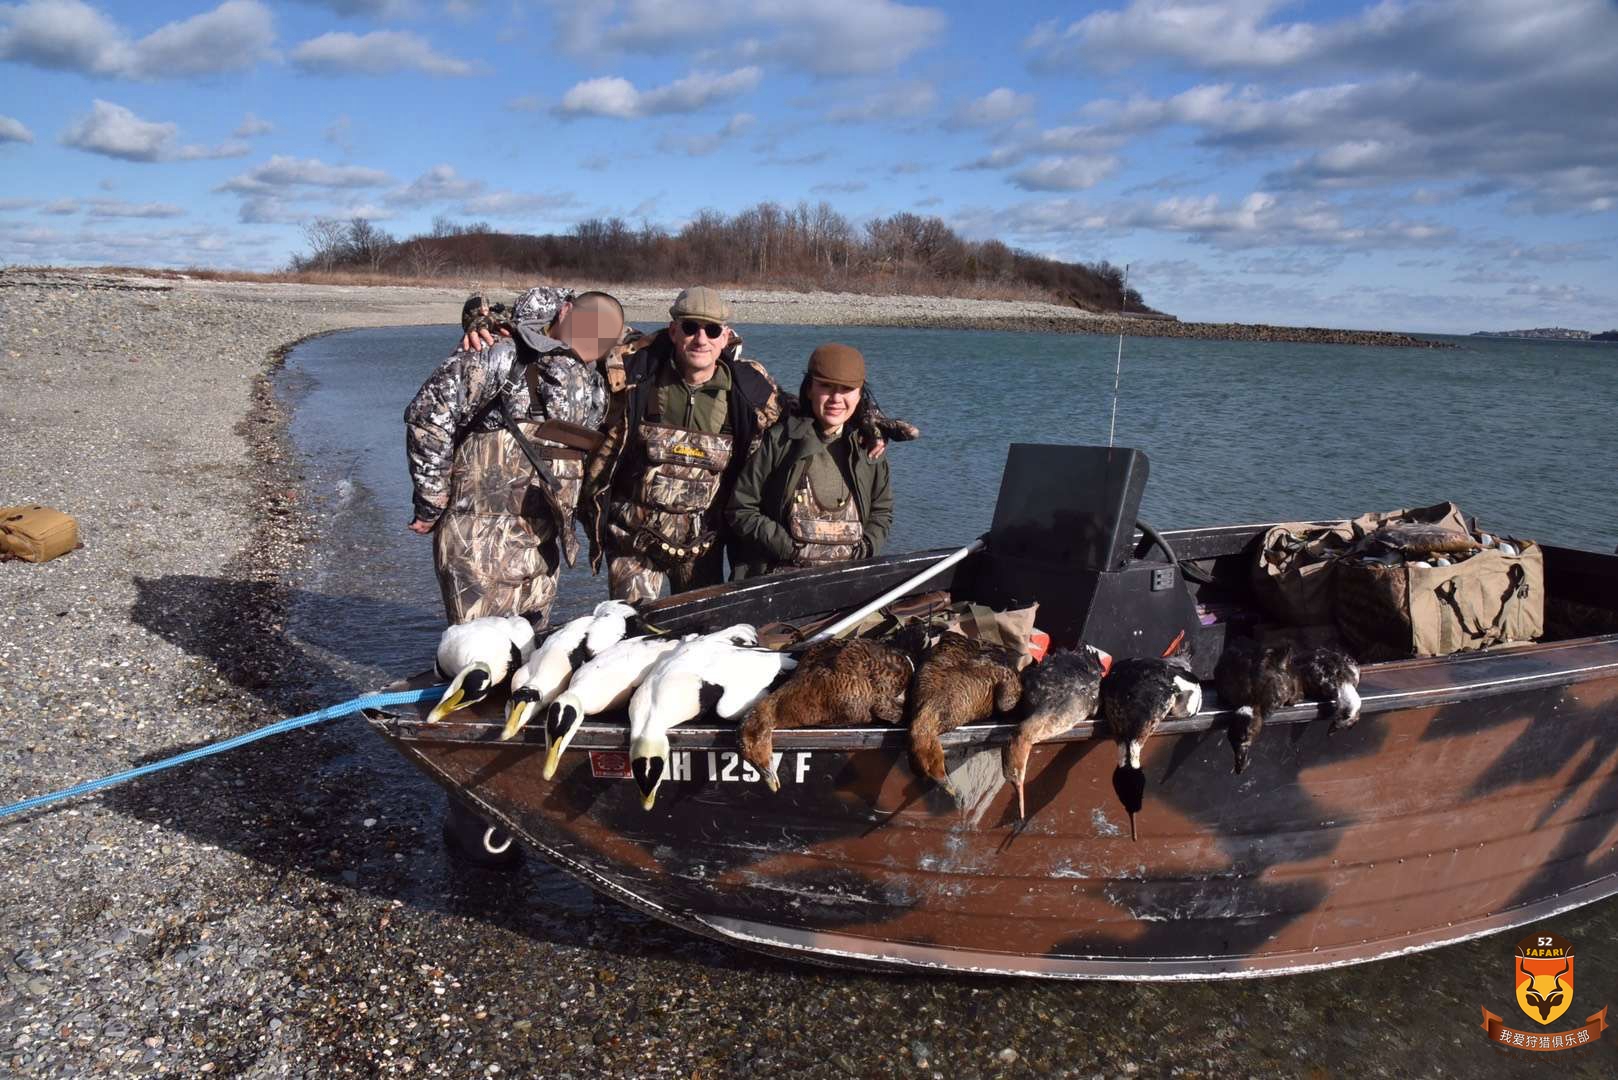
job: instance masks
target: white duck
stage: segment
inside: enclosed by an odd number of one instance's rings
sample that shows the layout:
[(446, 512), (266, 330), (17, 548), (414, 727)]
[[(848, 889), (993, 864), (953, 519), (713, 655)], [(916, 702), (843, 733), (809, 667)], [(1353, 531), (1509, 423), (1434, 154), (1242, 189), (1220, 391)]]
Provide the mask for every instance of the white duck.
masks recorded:
[(537, 711), (544, 709), (566, 688), (573, 673), (578, 667), (621, 640), (627, 631), (627, 621), (636, 615), (635, 607), (620, 601), (609, 600), (597, 605), (592, 614), (573, 619), (546, 637), (529, 659), (511, 677), (512, 692), (507, 705), (505, 726), (500, 737), (505, 741), (515, 736)]
[(451, 680), (449, 688), (427, 716), (426, 723), (437, 723), (450, 713), (483, 701), (493, 689), (507, 680), (532, 654), (535, 636), (532, 625), (522, 616), (488, 616), (448, 627), (441, 637), (436, 653), (436, 669), (439, 677)]
[(545, 780), (553, 779), (561, 756), (586, 718), (624, 706), (655, 664), (683, 642), (679, 638), (646, 636), (624, 639), (593, 658), (575, 671), (566, 689), (548, 706), (545, 716), (545, 729), (548, 748), (543, 773)]
[(722, 719), (734, 720), (750, 709), (782, 674), (794, 668), (798, 662), (787, 654), (756, 647), (756, 631), (743, 623), (706, 636), (683, 642), (657, 662), (631, 697), (629, 705), (631, 771), (642, 794), (643, 808), (650, 810), (667, 767), (669, 749), (668, 730), (711, 709)]

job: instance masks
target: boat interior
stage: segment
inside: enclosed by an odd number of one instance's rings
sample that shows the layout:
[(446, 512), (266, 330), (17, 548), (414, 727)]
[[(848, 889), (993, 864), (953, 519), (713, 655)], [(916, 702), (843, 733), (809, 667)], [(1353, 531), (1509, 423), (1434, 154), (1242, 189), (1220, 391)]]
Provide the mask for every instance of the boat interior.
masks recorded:
[[(1342, 645), (1331, 626), (1283, 626), (1256, 600), (1253, 581), (1259, 543), (1272, 524), (1249, 524), (1160, 532), (1138, 517), (1150, 465), (1141, 450), (1069, 445), (1012, 444), (985, 549), (906, 592), (913, 596), (936, 593), (1006, 611), (1039, 604), (1035, 622), (1057, 648), (1088, 642), (1116, 656), (1160, 656), (1172, 647), (1188, 651), (1197, 674), (1209, 679), (1228, 639), (1291, 637), (1306, 645)], [(739, 622), (791, 624), (810, 634), (817, 626), (914, 576), (948, 552), (931, 551), (761, 579), (744, 585), (701, 590), (664, 599), (645, 612), (647, 621), (667, 631), (692, 632)], [(1618, 556), (1544, 545), (1547, 628), (1541, 642), (1560, 642), (1618, 633)]]

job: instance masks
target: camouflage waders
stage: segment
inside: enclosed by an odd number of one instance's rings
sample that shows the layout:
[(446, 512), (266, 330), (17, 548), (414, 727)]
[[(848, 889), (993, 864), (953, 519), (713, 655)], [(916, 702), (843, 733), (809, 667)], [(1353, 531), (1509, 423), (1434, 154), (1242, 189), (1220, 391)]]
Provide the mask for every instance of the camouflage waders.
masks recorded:
[(648, 401), (647, 414), (636, 430), (644, 465), (629, 499), (612, 503), (605, 528), (610, 596), (633, 603), (658, 597), (666, 575), (674, 592), (719, 583), (723, 578), (723, 555), (719, 537), (721, 508), (716, 505), (723, 476), (732, 459), (734, 439), (727, 430), (714, 434), (660, 424), (655, 395)]
[(786, 529), (798, 547), (793, 566), (813, 566), (854, 560), (859, 557), (864, 533), (857, 501), (846, 488), (840, 500), (827, 499), (817, 494), (811, 478), (812, 469), (805, 469), (792, 499)]
[[(487, 615), (523, 614), (542, 627), (556, 595), (560, 560), (557, 520), (527, 457), (508, 430), (469, 434), (455, 451), (450, 504), (434, 529), (434, 561), (447, 614), (452, 624)], [(583, 474), (583, 453), (538, 443), (557, 502), (568, 509), (576, 505)], [(524, 423), (518, 425), (531, 440), (539, 425)]]

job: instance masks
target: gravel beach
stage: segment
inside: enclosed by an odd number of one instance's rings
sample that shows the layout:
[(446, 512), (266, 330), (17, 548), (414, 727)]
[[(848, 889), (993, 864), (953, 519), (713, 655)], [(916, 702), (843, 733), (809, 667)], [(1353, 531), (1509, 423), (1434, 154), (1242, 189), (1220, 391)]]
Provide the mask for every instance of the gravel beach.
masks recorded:
[[(442, 797), (351, 717), (0, 823), (0, 1075), (22, 1077), (638, 1076), (930, 1076), (1537, 1076), (1534, 1065), (1498, 1057), (1478, 1032), (1478, 1003), (1506, 977), (1511, 933), (1386, 964), (1243, 984), (1062, 984), (845, 974), (789, 965), (730, 950), (644, 920), (531, 860), (513, 874), (468, 869), (447, 859), (437, 832)], [(0, 563), (0, 803), (68, 786), (331, 703), (345, 674), (285, 630), (289, 594), (318, 532), (267, 376), (289, 343), (341, 328), (457, 321), (461, 296), (444, 290), (261, 285), (10, 271), (0, 273), (0, 343), (10, 390), (0, 402), (0, 502), (43, 501), (79, 517), (85, 548), (46, 565)], [(840, 306), (769, 304), (742, 293), (743, 322), (861, 322)], [(1618, 940), (1618, 905), (1608, 901), (1557, 922), (1580, 943)], [(1611, 1076), (1605, 1044), (1555, 1063), (1562, 1077)], [(655, 321), (667, 295), (625, 290), (631, 320)], [(1591, 974), (1596, 993), (1617, 985), (1611, 962)]]

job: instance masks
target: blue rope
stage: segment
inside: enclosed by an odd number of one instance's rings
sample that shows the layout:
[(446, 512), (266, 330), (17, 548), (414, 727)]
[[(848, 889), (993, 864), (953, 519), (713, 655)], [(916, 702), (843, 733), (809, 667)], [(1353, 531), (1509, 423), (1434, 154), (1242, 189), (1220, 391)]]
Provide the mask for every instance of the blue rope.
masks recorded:
[(434, 686), (422, 689), (369, 694), (311, 713), (277, 722), (234, 737), (126, 771), (59, 791), (26, 799), (0, 809), (1, 818), (128, 781), (152, 773), (187, 763), (200, 758), (224, 752), (270, 736), (319, 723), (368, 709), (415, 703), (441, 697), (446, 687)]

